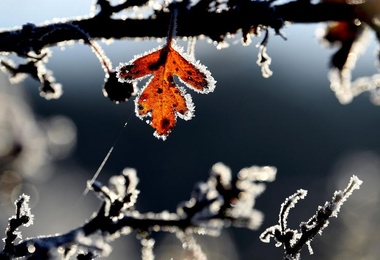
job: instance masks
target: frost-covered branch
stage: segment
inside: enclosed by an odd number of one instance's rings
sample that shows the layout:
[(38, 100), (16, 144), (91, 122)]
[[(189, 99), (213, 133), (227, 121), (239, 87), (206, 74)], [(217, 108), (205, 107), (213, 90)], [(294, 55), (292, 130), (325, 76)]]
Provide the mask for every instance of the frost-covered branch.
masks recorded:
[(114, 6), (107, 0), (97, 0), (94, 10), (99, 9), (89, 16), (73, 20), (63, 20), (39, 26), (29, 23), (23, 25), (20, 29), (0, 31), (0, 54), (7, 55), (11, 53), (26, 59), (26, 63), (16, 66), (4, 58), (0, 60), (0, 68), (10, 74), (13, 80), (20, 75), (29, 74), (41, 83), (40, 92), (46, 99), (57, 98), (62, 94), (61, 85), (56, 83), (52, 74), (45, 66), (47, 62), (46, 48), (80, 41), (90, 46), (97, 56), (105, 72), (105, 82), (102, 93), (116, 103), (126, 101), (136, 92), (132, 85), (119, 82), (114, 69), (101, 49), (93, 41), (103, 39), (166, 38), (173, 10), (177, 13), (176, 36), (190, 38), (205, 36), (211, 39), (220, 48), (229, 45), (224, 41), (227, 35), (241, 34), (242, 40), (245, 45), (249, 44), (251, 37), (260, 35), (260, 31), (265, 31), (265, 36), (260, 46), (257, 64), (261, 67), (263, 77), (269, 77), (273, 74), (269, 67), (271, 59), (266, 50), (268, 31), (272, 30), (279, 36), (286, 22), (297, 23), (316, 23), (320, 22), (335, 23), (340, 26), (328, 27), (323, 37), (331, 44), (339, 43), (340, 48), (332, 58), (330, 78), (332, 89), (341, 103), (347, 104), (356, 96), (367, 90), (371, 93), (371, 100), (376, 104), (380, 104), (380, 96), (378, 75), (361, 78), (351, 83), (351, 72), (360, 54), (359, 50), (362, 45), (360, 39), (369, 37), (361, 37), (362, 31), (370, 29), (380, 36), (380, 26), (378, 22), (379, 9), (376, 1), (338, 1), (322, 0), (315, 4), (308, 0), (290, 1), (286, 3), (278, 3), (274, 0), (265, 1), (259, 0), (233, 0), (219, 1), (211, 0), (168, 2), (137, 0), (122, 1)]
[(285, 255), (284, 259), (299, 259), (301, 250), (306, 244), (308, 247), (311, 255), (313, 251), (310, 244), (317, 234), (321, 235), (323, 230), (329, 225), (329, 218), (336, 217), (342, 205), (348, 198), (354, 190), (359, 189), (362, 182), (358, 177), (354, 175), (351, 178), (347, 188), (343, 191), (336, 191), (331, 201), (325, 203), (325, 205), (319, 207), (315, 215), (310, 218), (307, 222), (301, 222), (299, 230), (294, 230), (287, 227), (287, 221), (290, 209), (294, 207), (299, 200), (305, 198), (308, 192), (304, 190), (299, 190), (294, 194), (286, 199), (284, 203), (281, 206), (279, 218), (279, 224), (268, 228), (260, 235), (260, 239), (264, 242), (269, 243), (271, 238), (274, 238), (277, 247), (284, 246), (285, 250)]
[[(14, 245), (14, 231), (20, 225), (15, 225), (12, 218), (7, 234), (6, 248), (0, 254), (0, 259), (11, 259), (24, 256), (36, 259), (50, 259), (60, 254), (65, 256), (72, 255), (78, 255), (80, 251), (87, 251), (86, 255), (80, 252), (82, 259), (89, 259), (93, 256), (100, 255), (105, 256), (111, 251), (107, 241), (135, 231), (141, 242), (143, 259), (153, 259), (154, 240), (151, 235), (155, 232), (166, 232), (175, 233), (185, 249), (197, 259), (205, 259), (202, 251), (195, 239), (194, 234), (218, 236), (223, 228), (233, 225), (234, 226), (256, 229), (260, 226), (262, 219), (262, 213), (254, 209), (255, 199), (265, 190), (264, 181), (273, 181), (277, 170), (272, 167), (259, 167), (255, 166), (241, 170), (236, 177), (232, 178), (230, 168), (220, 163), (213, 165), (209, 179), (205, 182), (197, 184), (192, 194), (191, 199), (178, 205), (176, 214), (165, 211), (160, 213), (141, 213), (133, 208), (139, 193), (137, 189), (138, 180), (134, 169), (125, 169), (121, 175), (111, 177), (108, 186), (104, 186), (98, 182), (92, 183), (91, 188), (103, 202), (97, 213), (83, 225), (65, 234), (43, 237), (30, 238)], [(16, 213), (16, 219), (20, 219), (20, 213)], [(20, 212), (19, 205), (15, 211)]]
[(0, 64), (4, 70), (10, 74), (10, 81), (13, 83), (18, 82), (24, 78), (27, 73), (33, 78), (41, 82), (40, 90), (41, 96), (47, 99), (57, 98), (61, 96), (62, 92), (62, 88), (61, 84), (55, 82), (55, 78), (52, 76), (52, 72), (45, 67), (46, 61), (43, 61), (45, 54), (41, 58), (35, 59), (30, 59), (27, 63), (18, 65), (14, 65), (12, 61), (4, 58), (0, 60)]
[[(295, 23), (312, 23), (328, 21), (351, 21), (354, 17), (355, 5), (329, 3), (311, 4), (304, 1), (297, 1), (279, 5), (272, 4), (273, 1), (227, 1), (227, 8), (222, 9), (218, 7), (210, 10), (209, 4), (218, 5), (215, 1), (203, 0), (193, 6), (189, 6), (187, 1), (182, 5), (178, 16), (176, 36), (187, 37), (205, 35), (216, 41), (222, 41), (227, 33), (235, 33), (241, 29), (245, 30), (254, 27), (261, 26), (270, 27), (278, 31), (283, 25), (283, 21), (289, 21)], [(146, 1), (126, 1), (124, 5), (113, 7), (106, 1), (98, 1), (101, 9), (94, 17), (79, 19), (39, 26), (28, 24), (17, 30), (6, 30), (0, 33), (0, 52), (12, 52), (21, 55), (25, 55), (30, 51), (38, 52), (44, 48), (73, 40), (83, 40), (83, 36), (74, 28), (76, 27), (88, 34), (90, 39), (103, 39), (140, 38), (147, 37), (162, 38), (166, 37), (170, 18), (170, 14), (166, 7), (155, 7), (153, 14), (143, 19), (137, 18), (118, 19), (113, 17), (116, 13), (134, 5), (143, 6)]]

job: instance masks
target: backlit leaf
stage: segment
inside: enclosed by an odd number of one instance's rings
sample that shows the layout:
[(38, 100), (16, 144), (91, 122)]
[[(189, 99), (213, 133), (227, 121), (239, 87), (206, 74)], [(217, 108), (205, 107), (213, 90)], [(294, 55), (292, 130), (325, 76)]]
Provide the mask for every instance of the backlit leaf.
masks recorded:
[(118, 77), (121, 82), (133, 82), (152, 75), (145, 87), (140, 92), (136, 100), (136, 115), (142, 119), (146, 117), (151, 117), (147, 121), (155, 130), (154, 136), (165, 140), (176, 124), (177, 116), (185, 120), (191, 119), (194, 115), (194, 106), (190, 95), (186, 93), (184, 88), (177, 86), (174, 80), (174, 75), (189, 88), (199, 93), (208, 93), (213, 91), (215, 87), (215, 81), (206, 67), (195, 61), (173, 43), (151, 51), (142, 56), (138, 57), (126, 64), (121, 64), (117, 69), (118, 73)]

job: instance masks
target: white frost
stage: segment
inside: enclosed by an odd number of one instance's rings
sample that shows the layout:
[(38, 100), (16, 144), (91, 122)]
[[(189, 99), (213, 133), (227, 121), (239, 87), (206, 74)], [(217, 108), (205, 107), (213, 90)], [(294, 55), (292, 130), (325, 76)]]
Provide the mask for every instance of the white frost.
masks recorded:
[(188, 54), (184, 51), (182, 47), (177, 45), (175, 40), (173, 40), (172, 45), (173, 49), (175, 50), (190, 63), (195, 66), (198, 70), (206, 76), (207, 85), (204, 89), (203, 91), (200, 91), (182, 80), (182, 79), (178, 77), (180, 81), (184, 84), (189, 88), (199, 93), (206, 94), (214, 91), (216, 83), (215, 79), (212, 77), (211, 73), (207, 68), (205, 65), (201, 64), (199, 60), (195, 60), (193, 56)]

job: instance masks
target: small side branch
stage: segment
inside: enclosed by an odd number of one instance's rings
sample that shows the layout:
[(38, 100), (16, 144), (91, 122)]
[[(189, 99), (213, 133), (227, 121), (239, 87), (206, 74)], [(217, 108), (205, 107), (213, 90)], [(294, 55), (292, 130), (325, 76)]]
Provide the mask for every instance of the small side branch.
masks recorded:
[(294, 259), (292, 260), (300, 259), (300, 253), (303, 247), (307, 245), (311, 254), (313, 253), (311, 246), (311, 242), (317, 234), (321, 234), (324, 229), (329, 225), (329, 218), (336, 217), (342, 205), (348, 198), (354, 190), (359, 189), (362, 182), (358, 177), (354, 175), (351, 178), (347, 188), (343, 191), (336, 191), (331, 201), (330, 202), (326, 202), (324, 206), (319, 208), (315, 215), (310, 218), (307, 222), (301, 222), (299, 230), (294, 230), (287, 228), (287, 221), (290, 209), (294, 207), (298, 201), (306, 196), (307, 192), (304, 190), (300, 190), (291, 196), (282, 204), (279, 219), (279, 224), (268, 228), (260, 235), (260, 239), (264, 242), (269, 243), (271, 237), (276, 241), (276, 246), (284, 245), (285, 253), (284, 259)]

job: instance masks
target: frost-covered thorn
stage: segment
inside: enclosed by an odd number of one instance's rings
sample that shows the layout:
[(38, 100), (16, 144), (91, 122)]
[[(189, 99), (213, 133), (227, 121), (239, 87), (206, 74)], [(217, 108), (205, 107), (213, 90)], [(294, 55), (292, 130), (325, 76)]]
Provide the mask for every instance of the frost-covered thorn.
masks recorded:
[(284, 203), (281, 204), (281, 208), (279, 216), (279, 224), (281, 228), (281, 231), (284, 233), (287, 228), (287, 221), (290, 209), (295, 207), (295, 206), (300, 199), (304, 199), (306, 197), (307, 193), (307, 191), (302, 189), (299, 189), (296, 193), (287, 198)]
[(15, 201), (16, 212), (15, 216), (14, 216), (9, 219), (9, 223), (8, 227), (6, 231), (6, 237), (4, 240), (5, 243), (3, 251), (8, 254), (12, 254), (13, 253), (14, 242), (17, 238), (21, 238), (21, 233), (15, 231), (22, 225), (26, 227), (32, 224), (34, 216), (31, 214), (29, 204), (30, 196), (23, 194)]
[(227, 166), (220, 162), (213, 165), (211, 171), (211, 176), (215, 176), (222, 185), (225, 186), (225, 187), (230, 185), (231, 179), (231, 169)]
[(32, 212), (30, 211), (29, 202), (30, 198), (28, 195), (22, 194), (16, 202), (16, 218), (20, 220), (21, 225), (28, 226), (32, 224), (33, 222), (34, 215), (30, 213)]
[(331, 212), (331, 216), (337, 217), (337, 215), (340, 210), (340, 208), (345, 201), (351, 196), (353, 191), (360, 188), (362, 181), (355, 175), (353, 175), (350, 179), (350, 181), (348, 185), (344, 191), (337, 191), (335, 192), (331, 202), (328, 204), (328, 208)]
[(125, 168), (122, 172), (123, 177), (124, 175), (125, 181), (125, 185), (128, 192), (130, 192), (133, 190), (135, 190), (139, 181), (136, 170), (132, 168)]

